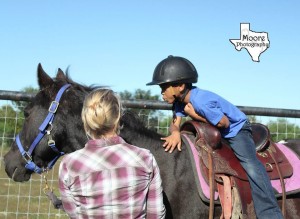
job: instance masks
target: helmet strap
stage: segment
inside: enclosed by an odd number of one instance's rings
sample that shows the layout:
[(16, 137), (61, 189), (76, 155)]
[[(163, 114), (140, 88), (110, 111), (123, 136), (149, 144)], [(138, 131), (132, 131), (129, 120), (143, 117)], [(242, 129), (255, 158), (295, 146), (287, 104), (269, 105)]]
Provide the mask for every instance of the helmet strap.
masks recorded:
[(182, 95), (181, 96), (179, 100), (181, 102), (183, 102), (185, 98), (189, 91), (189, 89), (185, 88)]
[(183, 92), (183, 93), (180, 97), (176, 97), (174, 94), (173, 96), (176, 102), (183, 102), (185, 98), (189, 91), (189, 89), (185, 89)]
[(182, 96), (181, 94), (178, 98), (176, 95), (173, 95), (174, 99), (175, 99), (175, 101), (179, 102), (183, 102), (188, 93), (190, 89), (190, 86), (186, 84), (185, 83), (184, 91), (183, 89)]
[[(183, 102), (185, 98), (189, 91), (189, 89), (185, 88), (182, 95), (180, 97), (176, 97), (174, 94), (173, 97), (175, 98), (175, 102)], [(174, 102), (172, 106), (173, 118), (173, 122), (175, 122), (176, 118), (175, 108), (175, 104)]]

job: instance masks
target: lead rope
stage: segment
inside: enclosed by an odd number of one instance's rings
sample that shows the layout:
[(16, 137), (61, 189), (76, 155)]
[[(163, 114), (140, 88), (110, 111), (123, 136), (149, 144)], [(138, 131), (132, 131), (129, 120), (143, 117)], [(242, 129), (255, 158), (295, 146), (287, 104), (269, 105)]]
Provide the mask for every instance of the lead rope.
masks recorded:
[(65, 210), (63, 208), (62, 202), (59, 198), (58, 200), (57, 196), (53, 193), (53, 189), (49, 187), (47, 179), (48, 171), (48, 169), (46, 172), (42, 173), (42, 177), (45, 183), (45, 186), (43, 190), (44, 193), (52, 203), (55, 209)]

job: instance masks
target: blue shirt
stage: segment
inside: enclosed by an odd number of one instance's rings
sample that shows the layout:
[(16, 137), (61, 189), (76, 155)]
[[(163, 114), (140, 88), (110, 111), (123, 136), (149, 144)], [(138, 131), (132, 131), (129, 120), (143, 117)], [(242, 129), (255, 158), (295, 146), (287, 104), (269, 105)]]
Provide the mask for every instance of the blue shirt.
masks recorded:
[[(229, 118), (229, 127), (221, 129), (220, 130), (222, 137), (227, 138), (235, 137), (245, 123), (247, 119), (246, 115), (234, 105), (220, 96), (210, 91), (204, 90), (196, 87), (192, 87), (190, 95), (190, 102), (198, 114), (203, 117), (214, 126), (218, 124), (221, 119), (224, 115)], [(175, 110), (176, 116), (184, 117), (188, 115), (184, 111), (185, 103), (175, 102)]]

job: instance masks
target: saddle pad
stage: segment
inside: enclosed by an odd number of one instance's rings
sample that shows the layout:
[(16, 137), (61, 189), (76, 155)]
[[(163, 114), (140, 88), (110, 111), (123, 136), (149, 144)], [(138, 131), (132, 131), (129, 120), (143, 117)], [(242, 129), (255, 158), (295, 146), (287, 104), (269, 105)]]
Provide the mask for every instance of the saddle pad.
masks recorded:
[[(192, 166), (198, 187), (198, 191), (203, 201), (209, 202), (210, 198), (210, 192), (209, 185), (202, 174), (201, 170), (200, 165), (199, 155), (197, 149), (195, 148), (194, 141), (190, 139), (196, 137), (185, 133), (181, 133), (183, 138), (182, 139), (186, 144), (187, 149), (191, 155), (192, 161)], [(293, 175), (289, 178), (285, 178), (284, 181), (286, 189), (286, 194), (291, 194), (295, 193), (300, 192), (300, 171), (293, 171)], [(290, 149), (286, 146), (282, 144), (276, 143), (279, 149), (280, 149), (290, 162), (294, 170), (300, 170), (300, 160), (296, 154)], [(279, 196), (282, 194), (282, 189), (280, 179), (270, 180), (273, 187), (277, 192)], [(214, 195), (214, 199), (218, 201), (219, 194), (215, 191)]]
[[(286, 192), (288, 194), (292, 194), (298, 192), (300, 192), (300, 170), (299, 172), (300, 166), (300, 160), (298, 156), (289, 148), (285, 145), (284, 144), (276, 143), (277, 147), (282, 151), (292, 165), (294, 171), (292, 176), (288, 178), (285, 178), (284, 181)], [(272, 185), (275, 190), (280, 194), (282, 193), (282, 188), (281, 186), (280, 179), (276, 179), (278, 180), (271, 180)]]
[[(196, 138), (192, 135), (188, 135), (185, 133), (181, 133), (182, 137), (183, 137), (182, 140), (184, 141), (187, 148), (191, 156), (192, 168), (193, 169), (197, 184), (199, 194), (203, 201), (209, 202), (210, 198), (210, 190), (209, 186), (201, 172), (200, 165), (199, 155), (197, 150), (194, 144), (195, 143), (191, 141), (191, 138)], [(218, 192), (215, 192), (214, 195), (214, 199), (217, 200), (218, 200), (219, 194), (218, 196)]]

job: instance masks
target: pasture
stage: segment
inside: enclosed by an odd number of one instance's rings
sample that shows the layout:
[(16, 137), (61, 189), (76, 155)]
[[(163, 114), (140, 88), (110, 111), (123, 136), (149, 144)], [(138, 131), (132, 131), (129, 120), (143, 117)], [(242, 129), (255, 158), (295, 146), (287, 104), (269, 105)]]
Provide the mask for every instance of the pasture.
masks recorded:
[[(36, 174), (35, 173), (28, 183), (17, 183), (8, 178), (4, 170), (3, 157), (9, 149), (9, 144), (15, 137), (18, 131), (17, 128), (17, 124), (22, 123), (24, 119), (22, 113), (10, 114), (7, 105), (11, 105), (11, 102), (6, 100), (0, 100), (0, 105), (1, 109), (0, 114), (0, 182), (0, 218), (46, 218), (68, 218), (63, 211), (55, 209), (46, 196), (43, 191), (45, 185), (42, 177)], [(300, 132), (299, 130), (300, 118), (282, 118), (262, 116), (250, 117), (253, 118), (257, 121), (267, 125), (271, 125), (275, 127), (272, 132), (273, 140), (278, 141), (283, 139), (281, 138), (300, 138)], [(49, 186), (53, 188), (55, 194), (59, 196), (57, 189), (57, 169), (59, 165), (58, 161), (52, 170), (49, 172), (47, 177)], [(167, 126), (162, 128), (160, 120), (162, 120), (172, 116), (171, 111), (163, 111), (163, 117), (159, 116), (156, 124), (151, 123), (151, 127), (160, 131), (169, 129)], [(14, 130), (10, 129), (15, 126)], [(144, 117), (148, 115), (141, 115)]]

